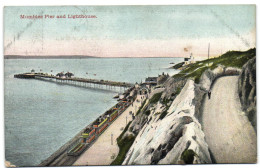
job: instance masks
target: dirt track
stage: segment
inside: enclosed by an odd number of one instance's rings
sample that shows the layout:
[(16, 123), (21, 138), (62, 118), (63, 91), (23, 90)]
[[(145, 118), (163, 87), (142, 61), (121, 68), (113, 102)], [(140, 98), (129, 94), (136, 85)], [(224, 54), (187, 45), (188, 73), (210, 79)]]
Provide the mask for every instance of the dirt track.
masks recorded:
[(212, 89), (211, 99), (206, 98), (203, 109), (202, 123), (207, 142), (217, 164), (218, 163), (255, 163), (257, 156), (257, 141), (256, 134), (251, 124), (248, 119), (244, 114), (241, 109), (241, 105), (239, 99), (237, 90), (237, 86), (238, 76), (220, 77), (215, 83)]

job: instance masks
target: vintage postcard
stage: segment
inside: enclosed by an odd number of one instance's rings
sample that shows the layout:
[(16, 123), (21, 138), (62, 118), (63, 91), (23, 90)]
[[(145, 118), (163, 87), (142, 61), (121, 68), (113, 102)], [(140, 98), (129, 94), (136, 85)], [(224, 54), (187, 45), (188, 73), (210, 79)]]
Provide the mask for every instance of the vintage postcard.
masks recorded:
[(256, 70), (256, 5), (136, 5), (133, 6), (4, 6), (4, 107), (5, 163), (6, 167), (49, 166), (130, 165), (216, 164), (241, 163), (257, 163)]

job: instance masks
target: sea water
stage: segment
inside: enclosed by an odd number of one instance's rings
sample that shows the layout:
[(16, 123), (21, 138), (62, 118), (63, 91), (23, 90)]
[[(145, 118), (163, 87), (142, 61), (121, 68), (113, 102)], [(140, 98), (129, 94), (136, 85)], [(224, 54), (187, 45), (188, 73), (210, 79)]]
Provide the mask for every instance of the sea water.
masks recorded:
[(4, 111), (5, 133), (5, 159), (18, 166), (34, 166), (39, 164), (77, 134), (82, 129), (115, 104), (116, 100), (112, 98), (118, 93), (112, 90), (105, 90), (65, 85), (33, 79), (22, 79), (14, 78), (14, 74), (29, 72), (33, 69), (37, 72), (42, 72), (55, 75), (59, 72), (65, 72), (70, 71), (77, 77), (89, 78), (134, 83), (144, 81), (146, 77), (150, 77), (157, 76), (163, 72), (172, 75), (178, 72), (169, 68), (172, 62), (177, 63), (184, 60), (181, 58), (89, 58), (85, 59), (4, 59)]

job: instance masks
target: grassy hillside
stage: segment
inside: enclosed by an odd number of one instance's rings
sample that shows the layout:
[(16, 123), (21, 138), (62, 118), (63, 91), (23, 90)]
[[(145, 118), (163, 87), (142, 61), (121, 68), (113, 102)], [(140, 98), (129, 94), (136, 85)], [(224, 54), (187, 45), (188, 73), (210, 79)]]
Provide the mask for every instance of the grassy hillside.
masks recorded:
[(127, 126), (126, 126), (124, 130), (117, 139), (117, 143), (119, 147), (119, 153), (115, 159), (111, 164), (112, 165), (122, 165), (123, 162), (127, 153), (132, 145), (136, 137), (134, 136), (127, 136), (123, 138), (123, 136), (128, 129), (132, 121), (130, 122), (129, 122)]
[(179, 73), (173, 76), (175, 78), (180, 78), (178, 77), (187, 78), (194, 78), (195, 82), (198, 83), (200, 78), (200, 77), (205, 70), (209, 68), (212, 69), (216, 68), (218, 65), (222, 65), (226, 67), (231, 67), (242, 68), (242, 67), (249, 59), (253, 58), (256, 54), (256, 50), (254, 47), (253, 49), (249, 49), (249, 50), (244, 52), (238, 51), (229, 51), (219, 57), (196, 62), (196, 63), (189, 65), (186, 66), (184, 70), (183, 70)]

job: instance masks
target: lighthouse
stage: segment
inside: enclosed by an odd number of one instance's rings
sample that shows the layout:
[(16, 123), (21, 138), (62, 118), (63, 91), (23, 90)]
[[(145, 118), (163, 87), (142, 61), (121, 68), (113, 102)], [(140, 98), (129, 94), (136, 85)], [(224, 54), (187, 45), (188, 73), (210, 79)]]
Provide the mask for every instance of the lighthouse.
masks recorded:
[(192, 52), (190, 55), (190, 63), (195, 63), (195, 62)]

